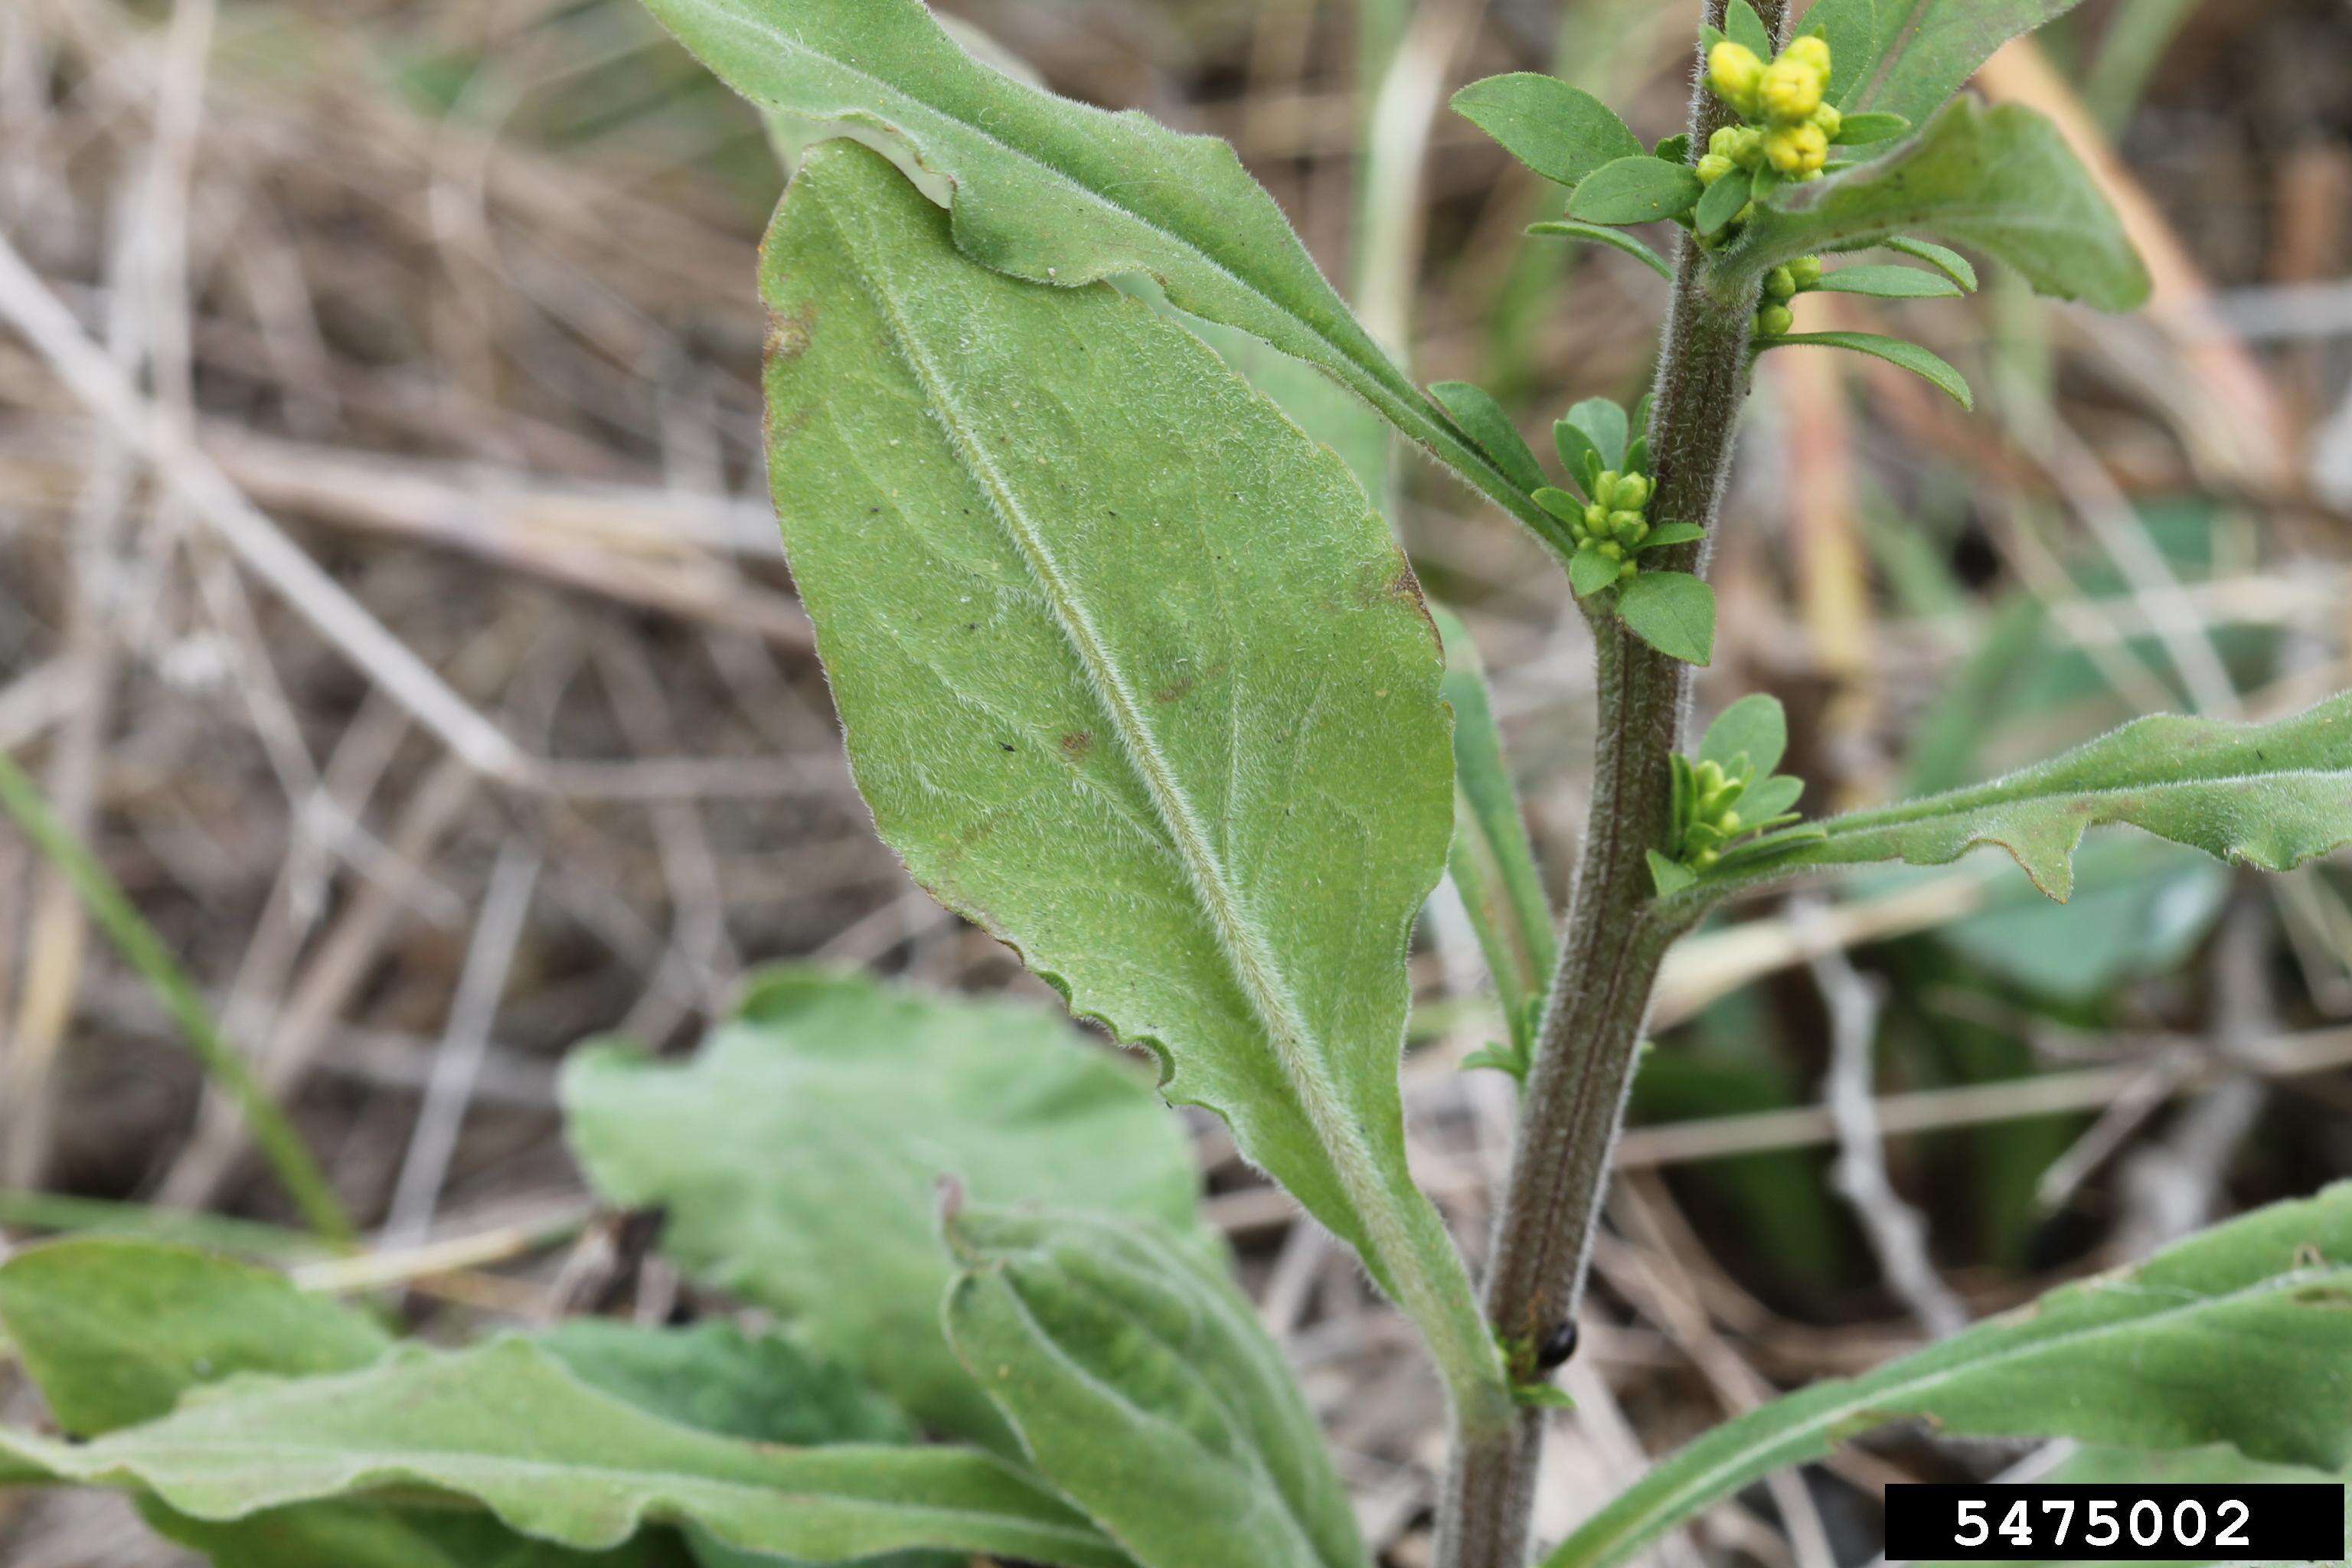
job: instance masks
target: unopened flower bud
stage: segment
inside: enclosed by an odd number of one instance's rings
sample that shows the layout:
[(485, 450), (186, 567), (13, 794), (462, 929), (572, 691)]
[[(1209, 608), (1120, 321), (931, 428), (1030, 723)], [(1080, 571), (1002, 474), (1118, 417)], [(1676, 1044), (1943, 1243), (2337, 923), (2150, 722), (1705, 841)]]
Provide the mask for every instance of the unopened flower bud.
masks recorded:
[(1742, 819), (1737, 810), (1724, 812), (1717, 823), (1717, 827), (1727, 837), (1736, 836), (1744, 825)]
[(1781, 126), (1808, 122), (1823, 102), (1825, 82), (1822, 72), (1800, 60), (1784, 58), (1767, 68), (1761, 85), (1760, 102), (1765, 115)]
[(1738, 164), (1729, 157), (1711, 153), (1701, 157), (1695, 169), (1704, 187), (1711, 187), (1723, 178), (1736, 172)]
[(1757, 329), (1759, 335), (1767, 337), (1786, 336), (1794, 327), (1794, 314), (1786, 305), (1767, 305), (1758, 313)]
[(1583, 514), (1583, 521), (1586, 526), (1594, 529), (1600, 529), (1606, 525), (1609, 509), (1603, 505), (1596, 503), (1587, 507)]
[(1610, 531), (1619, 542), (1628, 544), (1637, 542), (1640, 536), (1646, 532), (1646, 521), (1639, 511), (1620, 510), (1612, 513), (1609, 520)]
[(1832, 70), (1832, 52), (1826, 39), (1818, 35), (1807, 35), (1792, 41), (1782, 50), (1780, 59), (1786, 61), (1794, 61), (1818, 71), (1826, 82)]
[(1788, 264), (1787, 268), (1799, 291), (1811, 289), (1819, 284), (1823, 274), (1823, 267), (1821, 258), (1817, 256), (1800, 257)]
[(1830, 142), (1835, 142), (1843, 128), (1843, 112), (1825, 101), (1813, 114), (1811, 121)]
[(1615, 506), (1620, 510), (1638, 511), (1645, 508), (1652, 495), (1652, 482), (1646, 476), (1636, 473), (1628, 473), (1621, 478), (1617, 486), (1614, 500)]
[(1630, 581), (1639, 574), (1638, 563), (1628, 559), (1621, 564), (1619, 574), (1620, 581)]
[(1768, 67), (1752, 49), (1729, 40), (1715, 45), (1708, 56), (1708, 79), (1710, 87), (1721, 100), (1746, 117), (1756, 113)]
[(1828, 142), (1818, 126), (1806, 122), (1773, 131), (1766, 139), (1766, 156), (1777, 171), (1789, 177), (1801, 179), (1818, 174), (1827, 162)]
[(1765, 279), (1764, 292), (1767, 299), (1777, 303), (1784, 303), (1794, 298), (1799, 289), (1790, 268), (1783, 266), (1775, 268)]
[(1624, 549), (1613, 540), (1605, 540), (1595, 546), (1599, 553), (1611, 561), (1621, 561), (1624, 559)]

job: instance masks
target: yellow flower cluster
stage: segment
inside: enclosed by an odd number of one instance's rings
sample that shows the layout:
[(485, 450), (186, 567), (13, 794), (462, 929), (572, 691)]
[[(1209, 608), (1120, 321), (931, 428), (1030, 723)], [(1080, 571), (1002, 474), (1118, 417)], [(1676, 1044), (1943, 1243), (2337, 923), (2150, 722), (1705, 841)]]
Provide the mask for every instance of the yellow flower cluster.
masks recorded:
[(1842, 128), (1843, 116), (1825, 98), (1833, 71), (1830, 47), (1820, 36), (1796, 38), (1769, 65), (1751, 49), (1728, 40), (1715, 45), (1708, 57), (1708, 82), (1715, 94), (1739, 115), (1745, 123), (1717, 132), (1697, 167), (1701, 180), (1710, 185), (1737, 168), (1755, 172), (1767, 163), (1785, 178), (1801, 181), (1818, 177), (1827, 162), (1829, 147)]
[(1612, 562), (1620, 563), (1620, 579), (1631, 579), (1638, 571), (1632, 553), (1652, 532), (1644, 512), (1654, 490), (1649, 478), (1638, 473), (1620, 474), (1612, 470), (1601, 472), (1593, 486), (1593, 500), (1580, 515), (1569, 520), (1570, 535), (1580, 550), (1590, 550)]

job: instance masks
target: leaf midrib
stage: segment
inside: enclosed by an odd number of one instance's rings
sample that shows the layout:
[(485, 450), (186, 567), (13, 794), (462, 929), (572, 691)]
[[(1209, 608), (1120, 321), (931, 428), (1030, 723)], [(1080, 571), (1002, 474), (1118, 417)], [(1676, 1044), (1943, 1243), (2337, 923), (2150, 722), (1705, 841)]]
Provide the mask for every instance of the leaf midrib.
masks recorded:
[(1264, 939), (1249, 922), (1244, 902), (1119, 671), (1011, 484), (972, 432), (974, 423), (922, 347), (888, 285), (870, 269), (837, 216), (825, 209), (849, 268), (885, 319), (891, 344), (936, 411), (950, 447), (1024, 562), (1177, 849), (1176, 858), (1208, 918), (1226, 963), (1269, 1042), (1286, 1082), (1311, 1125), (1371, 1248), (1402, 1287), (1413, 1271), (1402, 1251), (1402, 1226), (1379, 1223), (1391, 1204), (1376, 1163), (1326, 1069), (1305, 1047), (1315, 1037)]

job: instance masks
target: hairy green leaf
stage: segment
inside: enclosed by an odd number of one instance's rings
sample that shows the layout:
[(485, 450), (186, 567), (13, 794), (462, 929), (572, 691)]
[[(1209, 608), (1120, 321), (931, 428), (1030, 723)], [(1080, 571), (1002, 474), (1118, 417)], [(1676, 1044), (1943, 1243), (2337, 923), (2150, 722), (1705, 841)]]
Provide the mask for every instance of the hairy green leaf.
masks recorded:
[(1974, 293), (1979, 286), (1975, 267), (1960, 253), (1933, 242), (1905, 236), (1894, 236), (1880, 242), (1883, 247), (1926, 261), (1941, 271), (1967, 292)]
[[(1622, 405), (1603, 396), (1583, 400), (1570, 408), (1562, 423), (1582, 437), (1586, 447), (1598, 458), (1601, 469), (1623, 472), (1632, 425)], [(1569, 455), (1568, 437), (1555, 432), (1564, 458)]]
[(1696, 172), (1686, 165), (1668, 163), (1652, 156), (1639, 155), (1618, 159), (1589, 175), (1573, 193), (1568, 207), (1570, 217), (1595, 224), (1619, 226), (1670, 219), (1690, 210), (1698, 201), (1705, 188)]
[(1696, 542), (1706, 537), (1706, 530), (1695, 523), (1674, 521), (1657, 523), (1637, 547), (1643, 552), (1674, 545)]
[(884, 152), (938, 204), (952, 205), (955, 243), (990, 268), (1065, 288), (1137, 272), (1156, 277), (1178, 309), (1248, 331), (1335, 376), (1524, 521), (1538, 522), (1527, 500), (1427, 400), (1355, 319), (1318, 270), (1273, 200), (1222, 140), (1174, 133), (1139, 112), (1109, 112), (1048, 94), (972, 60), (935, 21), (920, 0), (647, 0), (649, 10), (730, 86), (774, 117), (796, 122), (812, 137), (847, 135)]
[(1621, 158), (1644, 155), (1643, 144), (1613, 111), (1588, 92), (1550, 76), (1522, 72), (1487, 78), (1462, 89), (1453, 98), (1451, 106), (1539, 175), (1559, 184), (1572, 186), (1606, 163)]
[(1628, 627), (1653, 647), (1682, 661), (1702, 667), (1711, 662), (1715, 629), (1715, 599), (1711, 586), (1697, 577), (1685, 573), (1645, 571), (1623, 584), (1618, 593), (1617, 610)]
[(1655, 890), (1661, 898), (1672, 897), (1696, 885), (1697, 873), (1654, 849), (1646, 851), (1646, 859)]
[(1753, 693), (1736, 701), (1718, 714), (1704, 733), (1696, 757), (1701, 761), (1713, 761), (1730, 773), (1742, 757), (1759, 780), (1774, 773), (1788, 746), (1785, 709), (1777, 698), (1765, 693)]
[(1737, 1417), (1670, 1457), (1580, 1529), (1547, 1560), (1546, 1568), (1599, 1568), (1625, 1561), (1664, 1531), (1769, 1472), (1828, 1452), (1837, 1441), (1888, 1421), (1921, 1417), (1953, 1435), (2063, 1437), (2155, 1451), (2227, 1442), (2254, 1460), (2340, 1469), (2352, 1457), (2352, 1184), (2337, 1184), (2308, 1201), (2274, 1205), (2189, 1239), (2130, 1271), (2068, 1287), (1856, 1379), (1823, 1382)]
[[(654, 1329), (603, 1319), (573, 1319), (534, 1337), (534, 1342), (557, 1359), (578, 1381), (642, 1410), (695, 1430), (767, 1444), (806, 1447), (851, 1443), (908, 1444), (916, 1437), (908, 1420), (840, 1364), (819, 1357), (779, 1334), (749, 1334), (731, 1323), (709, 1322), (686, 1329)], [(796, 1568), (802, 1560), (727, 1547), (697, 1527), (688, 1531), (697, 1568)], [(908, 1552), (865, 1560), (873, 1568), (961, 1568), (968, 1560), (930, 1552)]]
[(1052, 290), (1003, 277), (957, 252), (942, 216), (868, 151), (837, 142), (810, 155), (764, 247), (763, 289), (775, 326), (767, 376), (771, 472), (792, 566), (820, 640), (856, 773), (882, 836), (940, 900), (1013, 946), (1083, 1014), (1161, 1057), (1168, 1097), (1224, 1115), (1240, 1145), (1348, 1241), (1435, 1342), (1458, 1389), (1501, 1375), (1457, 1253), (1405, 1165), (1397, 1071), (1409, 988), (1402, 958), (1411, 921), (1443, 869), (1451, 826), (1451, 763), (1439, 647), (1410, 567), (1346, 470), (1181, 331), (1109, 290)]
[(1819, 181), (1783, 186), (1764, 203), (1742, 234), (1740, 259), (1759, 271), (1809, 254), (1879, 244), (1918, 229), (1983, 250), (2014, 266), (2039, 291), (2116, 311), (2144, 304), (2150, 289), (2149, 275), (2105, 196), (2053, 124), (2029, 108), (1961, 100), (1944, 110), (1920, 134), (1881, 158)]
[(1759, 341), (1761, 348), (1815, 346), (1843, 349), (1885, 360), (1927, 379), (1965, 408), (1973, 408), (1973, 394), (1963, 375), (1940, 356), (1916, 343), (1879, 334), (1842, 331), (1790, 334)]
[(1899, 859), (1916, 865), (1944, 865), (1982, 844), (2007, 850), (2043, 892), (2063, 901), (2072, 892), (2072, 854), (2089, 826), (2129, 825), (2232, 862), (2281, 872), (2352, 843), (2352, 693), (2286, 719), (2255, 725), (2161, 715), (2137, 721), (2090, 744), (1996, 781), (1895, 805), (1841, 816), (1814, 826), (1822, 837), (1798, 843), (1768, 834), (1705, 880), (1744, 883), (1817, 868)]
[(1604, 226), (1573, 221), (1554, 220), (1531, 224), (1526, 232), (1532, 236), (1554, 237), (1608, 246), (1631, 255), (1670, 281), (1675, 274), (1672, 265), (1650, 247), (1635, 237)]
[(1694, 220), (1699, 233), (1709, 236), (1718, 233), (1748, 205), (1753, 191), (1753, 176), (1747, 171), (1736, 170), (1724, 175), (1706, 189), (1696, 207)]
[(1964, 293), (1960, 286), (1948, 275), (1896, 265), (1865, 265), (1843, 268), (1824, 274), (1814, 287), (1817, 291), (1840, 292), (1879, 298), (1908, 300), (1958, 298)]
[(611, 1202), (667, 1211), (663, 1247), (694, 1275), (791, 1318), (817, 1347), (845, 1359), (928, 1425), (1003, 1447), (1010, 1436), (956, 1362), (939, 1330), (936, 1309), (952, 1271), (935, 1242), (936, 1183), (951, 1174), (988, 1202), (1039, 1202), (1158, 1217), (1213, 1246), (1196, 1218), (1197, 1177), (1182, 1130), (1129, 1065), (1084, 1043), (1064, 1021), (1042, 1010), (994, 1002), (933, 999), (846, 972), (772, 970), (736, 1018), (715, 1032), (690, 1065), (665, 1065), (610, 1046), (575, 1052), (562, 1079), (568, 1136), (593, 1184)]
[(1003, 1463), (973, 1451), (935, 1447), (778, 1448), (690, 1431), (587, 1387), (537, 1345), (511, 1339), (453, 1355), (403, 1348), (362, 1373), (294, 1379), (236, 1379), (164, 1418), (77, 1446), (0, 1429), (0, 1458), (40, 1467), (59, 1479), (141, 1489), (198, 1521), (230, 1521), (300, 1503), (364, 1496), (432, 1494), (474, 1500), (514, 1531), (578, 1550), (609, 1550), (652, 1524), (694, 1524), (730, 1546), (832, 1563), (914, 1547), (993, 1553), (1066, 1568), (1128, 1568), (1128, 1560), (1081, 1516)]
[(1597, 550), (1581, 549), (1570, 559), (1568, 574), (1572, 592), (1580, 600), (1615, 586), (1622, 578), (1621, 563), (1600, 554)]
[(1433, 384), (1430, 389), (1457, 424), (1512, 481), (1531, 494), (1548, 482), (1540, 465), (1507, 414), (1491, 395), (1471, 383), (1454, 381)]
[(947, 1239), (965, 1265), (944, 1307), (950, 1336), (967, 1365), (1016, 1428), (1034, 1466), (1148, 1568), (1360, 1568), (1367, 1562), (1346, 1491), (1280, 1352), (1230, 1279), (1150, 1226), (1081, 1215), (972, 1210), (948, 1218)]
[(1880, 43), (1875, 63), (1844, 103), (1858, 110), (1893, 112), (1922, 124), (1951, 98), (2003, 42), (2042, 26), (2071, 10), (2080, 0), (1877, 0)]
[(1725, 34), (1730, 41), (1739, 44), (1764, 59), (1771, 59), (1776, 52), (1771, 33), (1748, 0), (1730, 0), (1726, 8)]
[(1534, 1005), (1545, 994), (1558, 953), (1555, 925), (1492, 710), (1483, 663), (1467, 626), (1453, 613), (1439, 607), (1434, 614), (1444, 639), (1447, 668), (1443, 689), (1454, 712), (1455, 822), (1449, 868), (1487, 962), (1501, 1005), (1522, 1059), (1532, 1043)]
[[(379, 1360), (392, 1342), (361, 1313), (297, 1289), (281, 1275), (182, 1247), (124, 1239), (82, 1239), (32, 1247), (0, 1268), (0, 1318), (62, 1429), (92, 1437), (164, 1416), (191, 1391), (243, 1373), (304, 1375), (356, 1371)], [(236, 1568), (683, 1568), (684, 1547), (667, 1533), (641, 1538), (611, 1552), (583, 1553), (521, 1537), (486, 1518), (361, 1502), (303, 1503), (228, 1524), (196, 1521), (149, 1500), (142, 1510), (157, 1532)]]
[(1857, 113), (1844, 117), (1833, 143), (1843, 146), (1869, 144), (1892, 139), (1908, 133), (1913, 123), (1904, 116), (1887, 113)]

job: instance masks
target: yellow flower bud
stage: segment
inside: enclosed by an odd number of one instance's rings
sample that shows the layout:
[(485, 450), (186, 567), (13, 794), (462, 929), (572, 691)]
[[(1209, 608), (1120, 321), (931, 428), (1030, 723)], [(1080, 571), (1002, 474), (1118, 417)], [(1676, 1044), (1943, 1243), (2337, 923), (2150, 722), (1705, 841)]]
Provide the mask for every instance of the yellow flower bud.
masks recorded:
[(1597, 503), (1587, 507), (1583, 516), (1583, 521), (1590, 527), (1596, 529), (1605, 526), (1609, 509), (1603, 505)]
[(1798, 289), (1791, 268), (1785, 266), (1776, 268), (1767, 275), (1764, 285), (1764, 293), (1767, 299), (1776, 303), (1785, 303), (1796, 295)]
[(1719, 818), (1717, 825), (1719, 830), (1728, 837), (1737, 835), (1744, 825), (1742, 819), (1737, 811), (1727, 811)]
[(1710, 87), (1722, 100), (1745, 116), (1755, 114), (1768, 68), (1753, 51), (1744, 46), (1727, 40), (1715, 46), (1708, 56), (1708, 79)]
[(1622, 561), (1624, 557), (1624, 549), (1612, 539), (1599, 543), (1595, 548), (1601, 556), (1612, 561)]
[(1796, 179), (1803, 179), (1818, 174), (1827, 161), (1828, 141), (1817, 126), (1808, 123), (1776, 130), (1767, 138), (1766, 153), (1773, 167), (1784, 175)]
[(1738, 165), (1752, 171), (1760, 167), (1764, 160), (1765, 132), (1752, 127), (1742, 126), (1729, 129), (1733, 142), (1729, 154)]
[(1835, 142), (1843, 128), (1843, 114), (1835, 106), (1824, 102), (1813, 114), (1811, 122), (1818, 127), (1831, 142)]
[(1794, 314), (1786, 305), (1769, 305), (1759, 311), (1757, 320), (1757, 329), (1759, 334), (1768, 337), (1786, 336), (1794, 327)]
[(1788, 269), (1799, 292), (1810, 289), (1819, 284), (1823, 274), (1823, 265), (1819, 256), (1801, 257), (1788, 264)]
[(1635, 542), (1639, 533), (1645, 530), (1644, 521), (1639, 511), (1621, 510), (1611, 514), (1609, 521), (1611, 531), (1621, 542), (1629, 543)]
[(1780, 52), (1780, 60), (1797, 62), (1817, 71), (1822, 77), (1825, 86), (1832, 68), (1832, 51), (1826, 40), (1818, 35), (1807, 35), (1792, 41)]
[(1628, 559), (1621, 564), (1619, 574), (1620, 581), (1630, 581), (1639, 574), (1638, 563)]
[(1708, 849), (1699, 852), (1691, 858), (1690, 864), (1693, 868), (1703, 871), (1712, 868), (1719, 859), (1719, 855), (1716, 850)]
[(1824, 84), (1822, 73), (1801, 62), (1785, 58), (1767, 68), (1762, 80), (1759, 101), (1766, 115), (1781, 126), (1807, 123), (1823, 103)]
[(1652, 493), (1651, 480), (1644, 475), (1629, 473), (1621, 479), (1617, 487), (1615, 500), (1619, 509), (1638, 511), (1646, 506)]
[(1725, 126), (1715, 131), (1710, 136), (1707, 153), (1736, 161), (1745, 140), (1745, 127)]
[(1701, 157), (1696, 166), (1696, 171), (1704, 186), (1711, 187), (1718, 181), (1736, 171), (1738, 165), (1727, 156), (1712, 153)]

